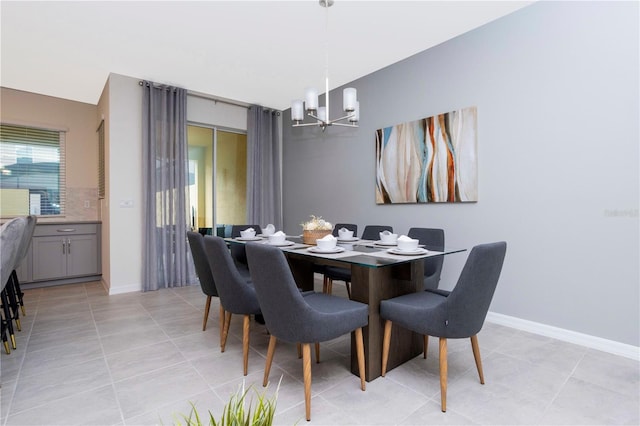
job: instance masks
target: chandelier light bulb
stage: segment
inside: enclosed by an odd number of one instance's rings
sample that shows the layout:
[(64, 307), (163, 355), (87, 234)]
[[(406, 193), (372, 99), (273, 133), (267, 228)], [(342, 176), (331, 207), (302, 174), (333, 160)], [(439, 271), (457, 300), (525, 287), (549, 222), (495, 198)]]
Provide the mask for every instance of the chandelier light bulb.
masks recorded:
[(352, 115), (349, 119), (349, 122), (353, 123), (357, 123), (359, 120), (359, 101), (356, 101), (355, 103), (355, 107), (353, 111)]
[(291, 106), (291, 117), (292, 121), (301, 122), (304, 118), (303, 101), (301, 100), (293, 100)]
[(314, 88), (307, 88), (305, 91), (305, 106), (307, 113), (314, 112), (318, 109), (318, 91)]
[(356, 107), (357, 96), (357, 92), (355, 88), (345, 88), (343, 91), (343, 108), (345, 112), (353, 112)]
[(317, 111), (317, 116), (319, 120), (319, 122), (326, 122), (327, 120), (326, 111), (326, 107), (319, 107)]

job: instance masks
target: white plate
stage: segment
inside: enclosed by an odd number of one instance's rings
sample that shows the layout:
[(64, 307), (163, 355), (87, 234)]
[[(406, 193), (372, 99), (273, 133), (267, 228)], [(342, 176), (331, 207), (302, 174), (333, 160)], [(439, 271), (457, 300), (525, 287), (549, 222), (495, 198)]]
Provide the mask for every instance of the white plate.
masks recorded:
[(380, 240), (378, 240), (374, 242), (374, 244), (384, 246), (396, 246), (397, 244), (397, 242), (384, 242)]
[(408, 251), (400, 250), (396, 248), (392, 248), (387, 250), (387, 252), (394, 254), (401, 255), (416, 255), (427, 254), (428, 250), (421, 248), (416, 248), (418, 249)]
[(341, 242), (352, 242), (357, 241), (360, 239), (357, 237), (337, 237), (337, 240)]
[(236, 237), (236, 240), (241, 241), (257, 241), (262, 239), (262, 238), (258, 236), (253, 236), (255, 237)]
[(323, 254), (327, 254), (338, 253), (345, 251), (346, 250), (342, 247), (336, 247), (329, 249), (321, 249), (317, 247), (313, 246), (315, 247), (309, 247), (308, 250), (309, 251), (313, 253)]
[(267, 241), (264, 243), (266, 244), (278, 247), (294, 245), (295, 243), (292, 241), (285, 240), (284, 242), (280, 243), (274, 243)]

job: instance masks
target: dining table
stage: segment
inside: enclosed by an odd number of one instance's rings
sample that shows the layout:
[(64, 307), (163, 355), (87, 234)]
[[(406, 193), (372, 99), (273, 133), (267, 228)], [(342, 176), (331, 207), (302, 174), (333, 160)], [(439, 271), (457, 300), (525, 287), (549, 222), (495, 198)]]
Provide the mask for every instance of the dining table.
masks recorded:
[[(400, 252), (394, 244), (377, 241), (352, 238), (345, 240), (338, 239), (336, 249), (325, 251), (320, 250), (314, 245), (304, 244), (301, 236), (287, 236), (285, 243), (276, 244), (285, 254), (297, 285), (303, 291), (314, 290), (314, 273), (318, 265), (335, 266), (351, 270), (351, 299), (369, 305), (369, 323), (363, 330), (365, 358), (365, 379), (370, 382), (381, 375), (382, 347), (384, 320), (379, 316), (380, 301), (409, 293), (423, 291), (424, 259), (431, 257), (464, 252), (464, 249), (446, 247), (443, 251), (421, 245), (419, 250), (408, 253)], [(422, 353), (424, 336), (394, 325), (392, 330), (387, 372)], [(228, 244), (243, 244), (247, 243), (270, 244), (267, 238), (259, 235), (252, 238), (225, 238)], [(359, 375), (354, 333), (351, 334), (351, 373)]]

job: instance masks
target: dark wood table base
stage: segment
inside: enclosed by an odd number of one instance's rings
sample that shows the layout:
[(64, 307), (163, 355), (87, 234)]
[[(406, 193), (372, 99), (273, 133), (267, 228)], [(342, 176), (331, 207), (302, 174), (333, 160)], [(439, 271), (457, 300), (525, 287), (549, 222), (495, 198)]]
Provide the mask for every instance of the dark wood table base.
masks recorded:
[[(416, 261), (380, 267), (371, 267), (352, 264), (351, 299), (369, 305), (369, 325), (363, 329), (363, 333), (365, 356), (366, 380), (370, 382), (381, 375), (381, 364), (384, 321), (380, 318), (379, 311), (380, 301), (401, 295), (423, 290), (423, 275), (424, 259), (416, 259)], [(422, 336), (402, 328), (394, 326), (391, 339), (387, 372), (422, 353), (423, 345)], [(314, 264), (308, 256), (297, 255), (293, 253), (288, 253), (288, 259), (295, 279), (299, 287), (304, 290), (313, 290), (314, 285), (313, 268)], [(359, 376), (354, 337), (352, 332), (351, 343), (351, 372)], [(317, 258), (317, 264), (338, 264), (321, 258)], [(345, 267), (344, 263), (338, 265)]]

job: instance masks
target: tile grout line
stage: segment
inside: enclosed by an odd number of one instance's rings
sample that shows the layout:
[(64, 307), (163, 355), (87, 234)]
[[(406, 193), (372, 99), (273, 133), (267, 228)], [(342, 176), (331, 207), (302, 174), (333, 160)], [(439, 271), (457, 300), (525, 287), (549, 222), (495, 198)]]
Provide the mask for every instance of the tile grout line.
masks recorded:
[[(21, 360), (15, 380), (15, 384), (11, 398), (8, 404), (6, 416), (4, 420), (4, 424), (7, 425), (11, 413), (11, 409), (14, 401), (20, 380), (19, 380), (22, 373), (22, 369), (27, 355), (26, 351), (33, 331), (33, 328), (37, 319), (39, 305), (42, 291), (38, 291), (38, 297), (35, 306), (34, 318), (31, 322), (28, 334), (26, 340), (24, 349), (24, 353)], [(5, 355), (11, 355), (9, 354), (2, 354)]]

